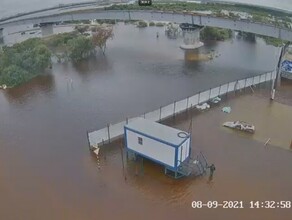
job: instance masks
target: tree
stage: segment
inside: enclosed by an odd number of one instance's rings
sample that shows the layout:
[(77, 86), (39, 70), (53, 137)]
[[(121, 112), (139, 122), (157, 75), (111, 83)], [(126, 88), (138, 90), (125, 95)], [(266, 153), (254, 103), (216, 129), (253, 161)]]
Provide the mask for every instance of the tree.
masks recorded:
[(23, 69), (15, 65), (11, 65), (11, 66), (5, 68), (1, 71), (0, 80), (0, 84), (2, 85), (4, 84), (8, 86), (8, 87), (12, 87), (20, 84), (24, 82), (30, 80), (28, 79), (32, 78), (32, 75)]
[(27, 81), (33, 77), (41, 73), (46, 68), (50, 66), (51, 62), (51, 53), (47, 47), (43, 43), (41, 39), (35, 39), (30, 39), (20, 43), (14, 45), (10, 47), (7, 46), (3, 47), (3, 51), (1, 52), (0, 73), (0, 84), (5, 84), (8, 86), (12, 87)]
[(77, 25), (77, 27), (76, 25), (74, 29), (80, 33), (80, 34), (84, 34), (85, 32), (89, 30), (89, 25)]
[(202, 40), (224, 40), (228, 39), (232, 37), (232, 31), (227, 29), (218, 28), (210, 27), (205, 27), (201, 32), (201, 34), (200, 35)]
[(113, 38), (113, 29), (112, 27), (108, 27), (96, 26), (91, 29), (92, 33), (92, 42), (95, 47), (97, 46), (98, 47), (102, 50), (103, 54), (105, 54), (106, 46), (108, 40), (112, 38)]
[(51, 53), (47, 47), (45, 45), (41, 44), (34, 48), (32, 53), (35, 55), (35, 71), (41, 71), (48, 67), (51, 63)]
[(76, 38), (72, 39), (68, 41), (68, 45), (69, 57), (75, 62), (79, 61), (91, 55), (94, 50), (94, 46), (90, 38), (83, 36), (79, 36)]

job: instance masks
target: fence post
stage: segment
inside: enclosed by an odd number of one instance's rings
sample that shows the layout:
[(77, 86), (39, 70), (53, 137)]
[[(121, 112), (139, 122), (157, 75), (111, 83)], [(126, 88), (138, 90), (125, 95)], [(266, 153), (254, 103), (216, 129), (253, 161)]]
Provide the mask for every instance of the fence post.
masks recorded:
[(221, 87), (222, 85), (220, 84), (218, 97), (219, 96), (221, 95)]
[(109, 126), (111, 125), (107, 124), (108, 138), (109, 144), (110, 142), (110, 133)]
[(256, 77), (253, 77), (252, 84), (253, 87), (254, 85), (254, 78)]
[(234, 93), (235, 95), (239, 84), (239, 81), (237, 80), (234, 86)]
[(186, 112), (188, 110), (189, 98), (188, 96), (187, 99)]
[(160, 107), (159, 120), (160, 122), (161, 120), (162, 107)]
[(246, 87), (247, 79), (246, 77), (244, 87), (244, 91), (246, 91)]
[(174, 108), (173, 117), (175, 117), (176, 104), (176, 100), (174, 103)]
[(87, 137), (89, 149), (91, 150), (91, 147), (89, 137), (89, 133), (90, 132), (86, 131), (87, 133)]
[(226, 94), (226, 98), (228, 96), (229, 88), (229, 84), (231, 83), (228, 82), (227, 90)]
[(211, 87), (209, 91), (209, 95), (208, 102), (210, 100), (211, 96), (211, 92), (212, 88)]
[(200, 100), (201, 92), (199, 92), (198, 97), (198, 104), (200, 104)]
[(266, 89), (266, 83), (267, 85), (266, 81), (267, 83), (267, 72), (265, 75), (265, 85), (264, 83)]

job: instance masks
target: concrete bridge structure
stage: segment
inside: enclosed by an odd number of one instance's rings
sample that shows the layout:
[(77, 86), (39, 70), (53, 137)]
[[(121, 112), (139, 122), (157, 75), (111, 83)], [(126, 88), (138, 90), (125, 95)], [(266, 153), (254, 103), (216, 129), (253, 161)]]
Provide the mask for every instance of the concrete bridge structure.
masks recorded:
[(158, 21), (164, 21), (180, 23), (187, 23), (200, 26), (206, 26), (223, 28), (241, 31), (272, 37), (278, 38), (282, 40), (292, 41), (292, 29), (289, 29), (268, 24), (255, 22), (246, 20), (241, 20), (211, 16), (193, 13), (184, 13), (160, 11), (140, 10), (132, 10), (128, 11), (124, 10), (108, 10), (104, 9), (97, 9), (94, 11), (76, 11), (65, 14), (60, 12), (59, 13), (40, 15), (41, 14), (28, 16), (24, 18), (16, 18), (0, 22), (0, 37), (3, 28), (14, 25), (33, 24), (39, 24), (43, 23), (50, 24), (69, 21), (86, 20), (98, 19), (121, 20), (135, 20)]

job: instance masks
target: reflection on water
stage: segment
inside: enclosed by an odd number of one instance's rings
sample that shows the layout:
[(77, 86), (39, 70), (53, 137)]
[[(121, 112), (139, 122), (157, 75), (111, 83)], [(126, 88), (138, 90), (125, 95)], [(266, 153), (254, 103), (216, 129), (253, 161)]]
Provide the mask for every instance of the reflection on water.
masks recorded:
[(54, 75), (48, 73), (45, 75), (41, 75), (36, 77), (29, 82), (17, 87), (13, 89), (11, 89), (5, 90), (4, 94), (7, 99), (8, 102), (9, 100), (9, 103), (16, 103), (20, 104), (32, 99), (36, 96), (42, 95), (49, 96), (55, 88), (55, 86)]
[(73, 64), (74, 69), (81, 75), (79, 76), (85, 76), (91, 73), (96, 73), (97, 71), (104, 72), (104, 71), (109, 73), (109, 75), (111, 70), (113, 66), (113, 65), (109, 59), (104, 55), (100, 52), (97, 52), (96, 54), (92, 56), (87, 60), (83, 60), (79, 62), (77, 63), (79, 64)]

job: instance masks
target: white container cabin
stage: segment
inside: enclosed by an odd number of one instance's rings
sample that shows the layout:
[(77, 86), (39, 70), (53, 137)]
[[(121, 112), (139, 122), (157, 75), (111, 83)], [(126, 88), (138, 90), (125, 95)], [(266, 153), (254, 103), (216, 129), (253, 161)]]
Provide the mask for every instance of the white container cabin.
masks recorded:
[(190, 173), (184, 171), (183, 166), (187, 162), (190, 157), (191, 151), (191, 138), (189, 133), (155, 122), (147, 120), (143, 118), (138, 118), (138, 119), (124, 126), (124, 138), (127, 151), (139, 156), (146, 158), (164, 166), (165, 168), (165, 174), (170, 175), (175, 178), (189, 175)]

